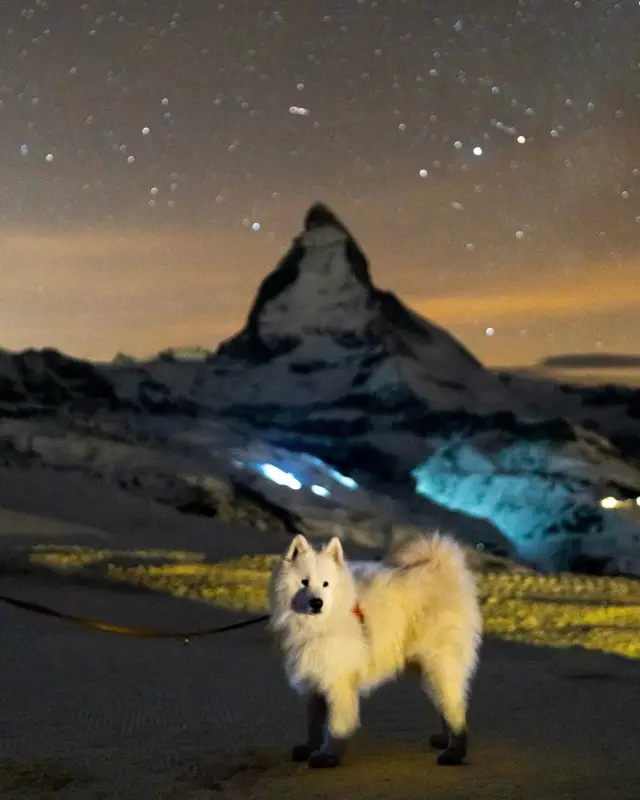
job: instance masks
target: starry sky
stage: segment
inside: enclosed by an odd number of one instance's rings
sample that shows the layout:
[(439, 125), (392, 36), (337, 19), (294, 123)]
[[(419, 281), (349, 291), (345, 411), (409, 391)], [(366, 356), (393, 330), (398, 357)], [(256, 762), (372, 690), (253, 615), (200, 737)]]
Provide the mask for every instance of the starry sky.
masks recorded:
[(78, 356), (105, 359), (120, 351), (144, 355), (170, 345), (215, 345), (241, 327), (258, 285), (290, 243), (310, 202), (322, 200), (344, 219), (369, 256), (374, 281), (456, 335), (488, 365), (526, 365), (553, 353), (595, 351), (640, 353), (640, 6), (637, 0), (249, 0), (91, 0), (19, 0), (0, 4), (0, 347), (53, 346)]

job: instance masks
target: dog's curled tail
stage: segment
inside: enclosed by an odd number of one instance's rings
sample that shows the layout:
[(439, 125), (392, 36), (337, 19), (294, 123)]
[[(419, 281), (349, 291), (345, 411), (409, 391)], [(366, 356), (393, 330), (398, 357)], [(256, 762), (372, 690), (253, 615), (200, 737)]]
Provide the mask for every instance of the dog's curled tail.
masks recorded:
[(465, 554), (461, 546), (451, 537), (437, 533), (427, 536), (420, 536), (404, 541), (389, 554), (387, 562), (392, 566), (406, 569), (429, 564), (434, 570), (452, 570), (456, 572), (463, 572), (467, 570)]

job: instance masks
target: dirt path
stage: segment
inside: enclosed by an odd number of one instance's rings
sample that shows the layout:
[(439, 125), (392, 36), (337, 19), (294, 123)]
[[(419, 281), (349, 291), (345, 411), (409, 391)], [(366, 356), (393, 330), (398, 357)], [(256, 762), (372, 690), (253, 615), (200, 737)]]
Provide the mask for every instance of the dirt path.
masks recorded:
[[(417, 686), (405, 682), (382, 689), (363, 706), (363, 726), (342, 769), (321, 773), (288, 763), (288, 751), (305, 727), (298, 702), (286, 686), (277, 657), (263, 632), (252, 628), (218, 638), (195, 640), (187, 647), (180, 642), (127, 639), (82, 629), (1, 605), (2, 667), (0, 674), (0, 792), (1, 800), (142, 800), (275, 799), (437, 800), (636, 800), (640, 794), (640, 663), (581, 649), (562, 650), (492, 641), (485, 645), (471, 703), (471, 756), (466, 768), (439, 768), (426, 743), (436, 717)], [(243, 552), (273, 552), (274, 539), (252, 531), (195, 518), (85, 482), (72, 484), (70, 476), (59, 476), (44, 485), (13, 472), (0, 492), (11, 512), (0, 513), (0, 546), (75, 543), (97, 547), (179, 547), (230, 558)], [(234, 616), (216, 607), (122, 584), (109, 589), (8, 573), (0, 574), (0, 592), (47, 604), (75, 613), (132, 625), (179, 628), (209, 627)]]
[[(592, 652), (536, 648), (493, 641), (485, 646), (471, 705), (472, 749), (469, 766), (457, 769), (439, 768), (425, 742), (436, 718), (416, 685), (407, 682), (384, 688), (364, 705), (364, 726), (341, 770), (321, 773), (287, 763), (287, 751), (303, 730), (298, 703), (285, 685), (278, 661), (262, 631), (251, 629), (190, 644), (128, 639), (83, 630), (9, 608), (0, 608), (4, 664), (0, 680), (0, 709), (3, 721), (0, 742), (0, 796), (4, 799), (108, 800), (242, 798), (392, 800), (472, 798), (476, 800), (636, 799), (640, 782), (640, 713), (640, 663)], [(31, 579), (2, 576), (0, 590), (83, 613), (106, 616), (133, 624), (210, 625), (227, 617), (224, 611), (163, 595), (37, 583)]]

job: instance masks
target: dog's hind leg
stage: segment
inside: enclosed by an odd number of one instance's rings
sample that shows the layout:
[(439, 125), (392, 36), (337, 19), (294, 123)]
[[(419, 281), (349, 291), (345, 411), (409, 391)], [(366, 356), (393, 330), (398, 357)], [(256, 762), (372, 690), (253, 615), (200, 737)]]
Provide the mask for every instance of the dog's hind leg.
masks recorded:
[(442, 715), (443, 727), (442, 733), (432, 736), (430, 741), (433, 747), (443, 750), (438, 757), (438, 765), (457, 765), (462, 763), (467, 754), (468, 738), (466, 723), (466, 698), (471, 669), (465, 667), (461, 660), (450, 655), (436, 654), (431, 653), (429, 657), (421, 660), (423, 671), (425, 689)]
[(328, 709), (325, 697), (319, 693), (313, 692), (308, 696), (307, 707), (307, 739), (306, 743), (294, 746), (292, 750), (292, 760), (295, 762), (305, 762), (309, 760), (311, 754), (321, 749), (324, 742)]

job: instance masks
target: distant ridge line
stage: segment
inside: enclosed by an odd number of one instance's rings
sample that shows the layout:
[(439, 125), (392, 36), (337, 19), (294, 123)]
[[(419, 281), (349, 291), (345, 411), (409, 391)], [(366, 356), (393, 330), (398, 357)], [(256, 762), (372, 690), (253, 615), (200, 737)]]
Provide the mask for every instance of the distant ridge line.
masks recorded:
[(548, 368), (640, 368), (640, 355), (628, 355), (609, 353), (586, 353), (584, 354), (579, 354), (552, 356), (538, 362), (537, 366)]

